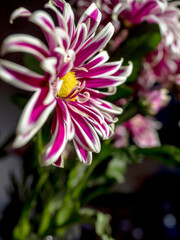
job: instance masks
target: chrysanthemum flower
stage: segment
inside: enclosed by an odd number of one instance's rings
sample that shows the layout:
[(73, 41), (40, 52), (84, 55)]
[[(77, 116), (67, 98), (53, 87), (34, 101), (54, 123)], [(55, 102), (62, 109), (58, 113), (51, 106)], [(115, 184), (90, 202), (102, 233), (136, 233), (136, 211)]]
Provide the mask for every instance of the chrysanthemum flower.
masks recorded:
[(143, 148), (159, 146), (160, 142), (159, 137), (157, 131), (161, 126), (159, 122), (155, 121), (153, 118), (149, 117), (145, 117), (140, 114), (137, 114), (132, 118), (116, 128), (115, 135), (115, 147), (124, 147), (128, 145), (128, 141), (129, 137), (130, 136), (136, 145)]
[[(84, 12), (76, 27), (74, 21), (74, 15), (69, 4), (62, 0), (54, 0), (44, 6), (50, 9), (56, 14), (59, 26), (55, 25), (50, 15), (44, 11), (36, 11), (32, 13), (23, 7), (18, 9), (11, 15), (11, 22), (18, 17), (25, 17), (40, 27), (47, 39), (48, 47), (40, 40), (32, 36), (22, 34), (18, 34), (10, 36), (4, 41), (2, 48), (2, 54), (16, 51), (30, 53), (40, 61), (40, 65), (44, 72), (44, 76), (30, 70), (25, 67), (6, 60), (0, 60), (0, 77), (7, 82), (22, 89), (35, 92), (25, 108), (20, 119), (17, 129), (17, 135), (13, 147), (18, 148), (24, 146), (36, 134), (46, 121), (49, 116), (54, 110), (52, 125), (52, 138), (44, 150), (43, 159), (44, 165), (54, 164), (58, 166), (62, 166), (62, 153), (68, 141), (73, 140), (77, 155), (81, 162), (86, 164), (90, 164), (92, 160), (92, 152), (99, 152), (101, 146), (99, 136), (107, 140), (113, 133), (113, 125), (115, 121), (112, 116), (121, 113), (121, 109), (106, 101), (102, 98), (114, 93), (114, 87), (124, 82), (132, 70), (131, 64), (126, 67), (121, 67), (123, 61), (111, 62), (107, 62), (109, 57), (106, 51), (102, 51), (112, 36), (115, 28), (109, 22), (95, 37), (95, 32), (101, 20), (101, 14), (94, 3)], [(99, 91), (103, 88), (109, 88), (108, 92)]]
[(118, 30), (120, 26), (120, 22), (118, 19), (119, 14), (127, 7), (128, 7), (127, 0), (88, 0), (79, 0), (73, 1), (75, 0), (70, 0), (70, 2), (74, 2), (77, 4), (78, 8), (79, 9), (77, 10), (86, 8), (91, 4), (89, 3), (95, 2), (102, 13), (102, 18), (101, 25), (104, 26), (110, 21), (112, 22), (115, 27), (116, 30)]

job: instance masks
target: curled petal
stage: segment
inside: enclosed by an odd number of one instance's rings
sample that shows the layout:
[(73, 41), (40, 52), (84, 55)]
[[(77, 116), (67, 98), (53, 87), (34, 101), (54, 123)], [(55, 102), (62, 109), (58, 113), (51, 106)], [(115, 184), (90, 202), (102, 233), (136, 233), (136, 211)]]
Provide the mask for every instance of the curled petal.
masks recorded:
[(39, 130), (43, 125), (53, 110), (56, 104), (56, 102), (55, 101), (48, 105), (43, 105), (42, 103), (45, 98), (47, 94), (47, 91), (43, 90), (38, 90), (32, 97), (24, 109), (18, 124), (17, 129), (17, 137), (14, 142), (13, 147), (17, 148), (25, 145)]
[(118, 71), (119, 68), (121, 67), (123, 60), (116, 62), (112, 62), (106, 63), (100, 66), (95, 67), (88, 70), (88, 72), (81, 71), (77, 71), (76, 76), (78, 78), (91, 78), (95, 77), (94, 78), (110, 76), (111, 75)]
[(122, 66), (118, 71), (111, 75), (114, 76), (119, 77), (117, 76), (121, 77), (125, 77), (126, 78), (130, 76), (132, 72), (133, 68), (133, 64), (130, 60), (128, 63), (130, 65), (126, 66)]
[(74, 65), (75, 67), (80, 66), (87, 60), (98, 52), (99, 50), (104, 49), (104, 48), (111, 38), (114, 32), (114, 28), (112, 24), (110, 23), (109, 23), (95, 36), (97, 37), (93, 37), (91, 41), (87, 44), (86, 42), (84, 46), (82, 46), (82, 47), (76, 55), (76, 59)]
[(116, 93), (117, 89), (116, 87), (110, 87), (108, 88), (108, 92), (103, 92), (96, 89), (86, 88), (88, 87), (84, 88), (84, 91), (89, 92), (90, 96), (94, 98), (104, 98), (108, 96), (114, 95)]
[(53, 21), (50, 15), (44, 11), (38, 10), (33, 13), (29, 19), (30, 21), (39, 26), (42, 30), (47, 40), (49, 47), (51, 53), (56, 46), (56, 39), (54, 33), (55, 26)]
[(40, 88), (42, 84), (46, 79), (45, 77), (30, 70), (18, 64), (13, 63), (9, 61), (4, 60), (0, 60), (0, 78), (12, 85), (18, 87), (18, 88), (30, 91), (36, 91), (38, 87), (39, 88)]
[(90, 152), (86, 150), (82, 147), (81, 146), (76, 140), (73, 140), (74, 146), (78, 157), (81, 162), (87, 165), (90, 165), (92, 162), (92, 152)]
[(68, 28), (68, 33), (67, 31), (70, 40), (72, 39), (75, 31), (74, 18), (74, 14), (71, 7), (67, 2), (64, 6), (64, 10), (63, 12), (64, 18), (67, 24)]
[(64, 149), (67, 143), (67, 132), (66, 127), (61, 110), (59, 106), (57, 104), (56, 109), (56, 114), (54, 114), (54, 117), (52, 125), (52, 136), (51, 140), (47, 146), (46, 147), (44, 152), (43, 163), (45, 165), (49, 165), (54, 163), (58, 160)]
[(41, 66), (44, 71), (50, 75), (49, 80), (50, 83), (54, 81), (55, 79), (56, 81), (56, 69), (57, 59), (54, 57), (50, 57), (45, 59), (41, 62)]
[(60, 156), (57, 161), (56, 161), (51, 165), (53, 165), (57, 167), (64, 168), (64, 158), (63, 160), (62, 156)]
[(118, 107), (113, 104), (101, 99), (96, 99), (91, 97), (89, 100), (90, 103), (95, 106), (100, 110), (104, 112), (110, 113), (113, 114), (121, 114), (122, 112), (122, 108)]
[(23, 7), (21, 7), (17, 9), (11, 14), (10, 19), (10, 23), (12, 24), (15, 19), (21, 17), (27, 17), (27, 18), (31, 16), (31, 12), (25, 8)]
[(49, 55), (49, 51), (43, 42), (36, 38), (32, 36), (23, 34), (14, 34), (5, 39), (2, 46), (1, 54), (3, 54), (3, 55), (10, 52), (24, 52), (29, 53), (33, 55), (39, 59), (40, 61), (42, 60)]
[(53, 4), (57, 6), (61, 9), (62, 13), (64, 11), (64, 7), (66, 3), (67, 4), (65, 0), (50, 0), (50, 4)]
[(55, 12), (58, 20), (59, 27), (65, 31), (67, 32), (68, 31), (67, 24), (63, 16), (60, 12), (61, 11), (58, 11), (56, 7), (49, 3), (47, 3), (46, 5), (45, 3), (45, 8), (49, 8)]
[(92, 3), (89, 7), (83, 14), (80, 19), (78, 23), (78, 26), (82, 24), (83, 23), (85, 23), (87, 27), (88, 31), (87, 37), (88, 37), (93, 33), (95, 32), (100, 22), (101, 18), (101, 13), (96, 6), (95, 3)]
[(80, 114), (77, 114), (74, 110), (70, 109), (71, 114), (75, 130), (75, 138), (78, 143), (85, 149), (88, 151), (97, 152), (101, 151), (100, 150), (100, 143), (99, 138), (97, 134), (93, 128), (88, 122), (87, 120), (83, 118)]
[(72, 49), (76, 52), (80, 49), (82, 45), (85, 41), (87, 37), (87, 28), (85, 24), (81, 24), (77, 29), (76, 35), (74, 40), (71, 46)]
[(109, 56), (107, 52), (108, 51), (102, 51), (98, 54), (91, 60), (87, 63), (83, 65), (84, 68), (89, 69), (99, 66), (103, 65), (107, 60), (108, 62)]

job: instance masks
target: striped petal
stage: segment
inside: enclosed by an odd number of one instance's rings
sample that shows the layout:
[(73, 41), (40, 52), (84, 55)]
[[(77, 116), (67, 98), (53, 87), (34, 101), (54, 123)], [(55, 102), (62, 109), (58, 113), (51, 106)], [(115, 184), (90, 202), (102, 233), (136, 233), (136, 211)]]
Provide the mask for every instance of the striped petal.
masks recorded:
[(81, 146), (76, 140), (73, 140), (74, 146), (78, 157), (81, 162), (87, 165), (90, 165), (92, 162), (92, 152), (90, 152), (86, 150), (82, 147)]
[(112, 62), (106, 63), (100, 66), (97, 66), (88, 70), (88, 72), (80, 71), (76, 71), (76, 77), (79, 78), (91, 78), (95, 77), (95, 78), (99, 77), (103, 77), (108, 76), (113, 74), (121, 67), (123, 60), (116, 62)]
[(12, 24), (15, 19), (21, 17), (27, 17), (27, 18), (31, 16), (31, 12), (25, 8), (23, 7), (21, 7), (17, 9), (11, 14), (10, 19), (10, 23)]
[(102, 51), (98, 54), (91, 60), (87, 63), (82, 66), (88, 70), (95, 67), (100, 66), (106, 62), (108, 61), (109, 57), (108, 53), (106, 52), (108, 51)]
[(45, 90), (38, 90), (32, 97), (24, 109), (18, 124), (17, 129), (17, 137), (13, 145), (16, 148), (24, 146), (38, 131), (43, 125), (55, 107), (56, 103), (56, 101), (55, 101), (48, 105), (44, 105), (43, 102), (46, 96), (48, 91), (44, 89)]
[(4, 43), (3, 43), (1, 52), (3, 55), (7, 53), (14, 52), (24, 52), (29, 53), (33, 55), (39, 60), (41, 61), (42, 60), (49, 55), (49, 51), (43, 42), (36, 38), (32, 36), (23, 34), (14, 34), (5, 39)]
[[(126, 79), (127, 78), (122, 76), (118, 77), (109, 76), (109, 77), (93, 78), (82, 78), (83, 81), (86, 81), (86, 87), (89, 88), (105, 88), (109, 87), (118, 86), (123, 83), (124, 83)], [(79, 80), (81, 80), (80, 78)]]
[(18, 64), (16, 64), (12, 62), (4, 60), (0, 60), (0, 78), (12, 85), (21, 89), (31, 91), (36, 91), (38, 87), (39, 88), (40, 88), (43, 82), (47, 80), (46, 79), (45, 77), (30, 70)]
[(113, 104), (101, 99), (96, 99), (91, 97), (89, 100), (89, 101), (92, 105), (96, 107), (101, 111), (113, 114), (121, 114), (122, 112), (122, 108), (118, 107)]
[(101, 151), (100, 150), (100, 143), (99, 138), (97, 134), (93, 128), (88, 122), (88, 121), (79, 114), (77, 114), (71, 107), (70, 111), (71, 115), (75, 130), (75, 138), (78, 143), (85, 149), (88, 151), (97, 152)]
[(59, 106), (57, 104), (56, 108), (56, 112), (54, 115), (52, 127), (52, 136), (51, 140), (47, 146), (46, 147), (44, 152), (43, 163), (45, 165), (49, 165), (54, 163), (58, 160), (64, 149), (67, 143), (67, 134), (66, 125), (64, 121), (62, 112)]
[(64, 0), (50, 0), (50, 3), (53, 4), (54, 4), (60, 8), (62, 12), (64, 11), (64, 7), (66, 3), (66, 1)]
[(50, 15), (44, 11), (39, 10), (34, 12), (29, 19), (30, 21), (39, 26), (42, 30), (47, 40), (50, 51), (51, 53), (53, 50), (56, 46), (56, 39), (54, 33), (55, 26), (53, 21)]
[(56, 14), (58, 22), (60, 28), (67, 32), (68, 30), (67, 24), (64, 18), (64, 16), (59, 12), (61, 11), (58, 11), (56, 7), (49, 3), (47, 3), (46, 5), (45, 3), (45, 8), (48, 8), (54, 11)]
[(79, 50), (84, 43), (87, 37), (87, 28), (85, 24), (81, 24), (78, 28), (76, 34), (76, 36), (71, 46), (71, 47), (76, 53)]
[(95, 3), (92, 3), (89, 7), (83, 14), (80, 19), (78, 23), (78, 26), (82, 24), (83, 23), (85, 23), (87, 27), (88, 31), (87, 37), (88, 37), (93, 33), (95, 32), (101, 20), (101, 13), (96, 6)]
[(110, 23), (108, 23), (88, 44), (85, 44), (85, 47), (82, 47), (76, 55), (76, 59), (74, 65), (76, 67), (81, 66), (83, 63), (84, 62), (97, 53), (100, 49), (104, 49), (104, 48), (111, 38), (114, 32), (114, 28), (112, 24)]
[(63, 12), (64, 18), (67, 24), (68, 28), (68, 33), (67, 31), (70, 40), (71, 42), (74, 33), (75, 31), (74, 18), (74, 14), (71, 7), (67, 2), (64, 6), (64, 10)]

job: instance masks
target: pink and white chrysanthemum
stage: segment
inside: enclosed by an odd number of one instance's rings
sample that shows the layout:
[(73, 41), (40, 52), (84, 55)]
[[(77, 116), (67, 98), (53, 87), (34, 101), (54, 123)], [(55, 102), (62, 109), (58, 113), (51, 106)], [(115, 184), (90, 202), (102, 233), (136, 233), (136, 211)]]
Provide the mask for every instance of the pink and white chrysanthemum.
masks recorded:
[(116, 128), (115, 135), (115, 147), (123, 147), (127, 146), (128, 137), (130, 136), (136, 145), (143, 148), (159, 146), (160, 142), (159, 137), (157, 131), (161, 126), (159, 122), (155, 121), (153, 118), (149, 117), (145, 117), (140, 114), (137, 114), (132, 118)]
[(118, 19), (119, 14), (128, 6), (127, 3), (128, 0), (90, 0), (77, 0), (75, 1), (71, 0), (72, 2), (76, 2), (79, 9), (77, 10), (86, 8), (91, 4), (89, 3), (95, 2), (102, 13), (102, 18), (101, 25), (104, 26), (110, 21), (112, 22), (116, 30), (118, 30), (120, 27), (120, 22)]
[(180, 52), (180, 24), (179, 20), (180, 16), (180, 12), (178, 8), (179, 3), (177, 1), (175, 2), (169, 2), (166, 0), (145, 0), (141, 1), (137, 0), (129, 0), (126, 8), (120, 15), (120, 19), (124, 20), (128, 25), (134, 25), (139, 24), (144, 21), (146, 21), (150, 23), (154, 23), (158, 24), (164, 43), (165, 47), (170, 47), (173, 54), (177, 56)]
[[(58, 166), (62, 166), (62, 154), (69, 140), (73, 140), (77, 155), (81, 162), (86, 164), (90, 164), (92, 160), (92, 152), (99, 152), (101, 146), (99, 136), (107, 140), (113, 133), (113, 125), (115, 121), (112, 116), (121, 113), (121, 109), (106, 101), (103, 98), (114, 93), (115, 87), (123, 83), (132, 70), (132, 65), (125, 67), (121, 67), (123, 61), (111, 62), (107, 62), (108, 58), (107, 52), (102, 50), (111, 38), (115, 29), (110, 22), (95, 36), (95, 32), (101, 20), (101, 14), (94, 3), (84, 12), (76, 27), (74, 21), (74, 15), (70, 6), (63, 0), (54, 0), (44, 6), (56, 14), (59, 25), (56, 27), (51, 17), (47, 12), (39, 10), (32, 13), (24, 8), (20, 8), (14, 11), (11, 17), (11, 22), (18, 17), (25, 17), (40, 27), (46, 38), (48, 46), (35, 37), (23, 34), (18, 34), (10, 36), (5, 40), (2, 46), (2, 54), (19, 51), (29, 53), (35, 56), (39, 60), (40, 65), (44, 72), (44, 76), (36, 73), (25, 67), (6, 60), (0, 60), (0, 77), (7, 82), (22, 89), (34, 92), (32, 97), (26, 106), (19, 121), (17, 128), (17, 136), (14, 142), (14, 147), (17, 148), (24, 146), (36, 134), (46, 121), (49, 116), (54, 110), (52, 125), (52, 138), (44, 150), (43, 159), (44, 165), (54, 164)], [(108, 92), (99, 91), (104, 88), (109, 88)]]

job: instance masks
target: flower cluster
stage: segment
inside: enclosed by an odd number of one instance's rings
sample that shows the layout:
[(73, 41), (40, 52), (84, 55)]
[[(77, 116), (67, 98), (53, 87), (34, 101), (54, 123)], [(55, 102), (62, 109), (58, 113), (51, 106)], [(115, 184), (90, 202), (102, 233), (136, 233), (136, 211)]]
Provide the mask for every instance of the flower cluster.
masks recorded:
[[(89, 7), (82, 15), (75, 26), (74, 15), (70, 5), (63, 0), (52, 0), (44, 6), (56, 14), (58, 26), (56, 26), (51, 16), (45, 11), (39, 10), (32, 13), (28, 10), (24, 8), (20, 8), (14, 11), (11, 17), (11, 23), (18, 17), (23, 17), (40, 27), (47, 41), (47, 44), (33, 36), (22, 34), (17, 34), (7, 37), (2, 46), (1, 53), (20, 52), (30, 53), (39, 60), (40, 66), (44, 72), (44, 75), (39, 74), (21, 65), (5, 60), (0, 59), (0, 78), (9, 83), (17, 87), (34, 93), (25, 108), (19, 121), (17, 128), (17, 136), (13, 145), (16, 148), (24, 146), (40, 129), (53, 112), (52, 129), (51, 127), (52, 138), (45, 148), (43, 155), (43, 161), (44, 165), (54, 164), (61, 167), (63, 164), (62, 154), (68, 142), (72, 139), (78, 157), (80, 161), (86, 164), (90, 164), (92, 160), (92, 152), (98, 153), (101, 147), (99, 136), (103, 139), (107, 139), (111, 137), (114, 131), (114, 124), (117, 119), (113, 117), (123, 111), (119, 108), (103, 99), (106, 97), (115, 93), (116, 86), (122, 84), (130, 74), (132, 70), (132, 64), (126, 67), (122, 67), (122, 60), (114, 62), (107, 62), (109, 58), (107, 52), (103, 50), (113, 35), (114, 29), (113, 25), (109, 22), (99, 33), (94, 35), (101, 20), (101, 13), (93, 2)], [(101, 90), (108, 87), (108, 91)]]
[[(145, 56), (144, 57), (142, 63), (141, 70), (137, 79), (136, 84), (133, 88), (135, 88), (136, 93), (135, 95), (137, 96), (148, 105), (149, 114), (155, 115), (168, 104), (170, 98), (168, 94), (173, 85), (179, 85), (180, 60), (180, 21), (179, 23), (180, 12), (178, 8), (178, 2), (169, 2), (166, 0), (128, 0), (126, 1), (118, 0), (116, 1), (111, 1), (112, 6), (109, 1), (102, 1), (101, 7), (109, 11), (104, 11), (107, 18), (116, 19), (120, 24), (115, 26), (118, 26), (116, 36), (112, 45), (113, 52), (118, 50), (119, 45), (126, 40), (130, 31), (135, 27), (145, 21), (149, 24), (158, 24), (161, 36), (161, 40), (156, 49)], [(146, 141), (146, 136), (142, 141), (136, 141), (132, 129), (132, 124), (136, 128), (138, 127), (137, 122), (131, 119), (125, 124), (123, 126), (133, 139), (136, 144), (140, 146), (152, 147), (159, 144), (158, 136), (153, 126), (157, 124), (149, 124), (148, 118), (141, 116), (146, 122), (146, 124), (154, 137), (154, 141)], [(122, 130), (122, 125), (117, 128), (116, 136), (120, 136), (118, 139), (122, 138), (122, 132), (127, 137), (124, 130)], [(119, 147), (121, 145), (119, 140), (117, 139)], [(122, 140), (122, 144), (128, 141)], [(140, 119), (138, 114), (135, 118)], [(140, 128), (138, 133), (142, 132)], [(83, 2), (79, 0), (78, 2)]]

